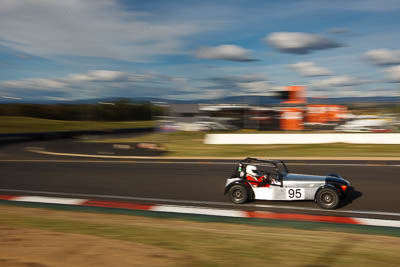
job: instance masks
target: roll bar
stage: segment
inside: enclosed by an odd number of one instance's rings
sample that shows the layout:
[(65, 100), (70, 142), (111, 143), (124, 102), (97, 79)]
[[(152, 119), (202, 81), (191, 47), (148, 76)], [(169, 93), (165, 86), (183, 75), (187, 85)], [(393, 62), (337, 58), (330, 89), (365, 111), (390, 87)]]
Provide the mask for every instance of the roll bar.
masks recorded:
[(248, 164), (264, 166), (268, 165), (272, 165), (274, 167), (278, 170), (279, 170), (278, 166), (280, 163), (283, 167), (285, 172), (288, 173), (289, 171), (286, 165), (283, 161), (279, 160), (265, 160), (249, 157), (247, 157), (238, 164), (242, 164), (248, 165)]

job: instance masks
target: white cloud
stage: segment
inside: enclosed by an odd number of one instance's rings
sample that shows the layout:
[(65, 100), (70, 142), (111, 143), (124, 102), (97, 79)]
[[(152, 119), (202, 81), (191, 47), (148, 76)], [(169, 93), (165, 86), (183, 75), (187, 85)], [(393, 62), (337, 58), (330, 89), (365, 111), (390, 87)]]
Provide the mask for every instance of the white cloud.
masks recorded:
[(60, 77), (49, 79), (39, 78), (15, 80), (11, 80), (0, 82), (0, 92), (11, 93), (19, 96), (28, 95), (35, 95), (39, 98), (46, 96), (47, 97), (60, 97), (60, 93), (64, 97), (69, 97), (73, 98), (80, 97), (93, 97), (99, 94), (100, 92), (111, 91), (116, 88), (126, 86), (124, 82), (129, 83), (129, 77), (141, 76), (138, 74), (104, 70), (95, 70), (82, 74), (71, 74), (64, 77)]
[(392, 82), (400, 82), (400, 66), (394, 66), (392, 67), (386, 68), (384, 71), (388, 80)]
[(307, 77), (318, 76), (323, 76), (330, 75), (333, 73), (332, 72), (325, 68), (317, 66), (312, 62), (300, 62), (293, 64), (289, 65), (290, 68), (298, 72), (303, 76)]
[(0, 0), (0, 44), (20, 52), (43, 57), (64, 56), (100, 57), (134, 61), (145, 60), (152, 56), (183, 53), (184, 46), (183, 42), (184, 38), (200, 31), (205, 25), (193, 22), (181, 23), (170, 20), (158, 21), (153, 18), (154, 14), (134, 11), (124, 11), (117, 1), (113, 0), (24, 0), (18, 1)]
[(184, 94), (180, 93), (176, 94), (169, 94), (162, 97), (164, 97), (168, 99), (177, 100), (197, 100), (212, 99), (221, 98), (226, 96), (230, 94), (225, 90), (202, 90), (202, 93), (194, 92), (189, 92)]
[(400, 64), (400, 50), (377, 49), (376, 49), (372, 50), (370, 50), (365, 53), (365, 57), (373, 63), (377, 65), (387, 65)]
[(142, 73), (124, 72), (109, 70), (92, 70), (85, 73), (76, 73), (50, 79), (38, 78), (31, 79), (11, 80), (0, 82), (0, 95), (4, 95), (12, 97), (17, 97), (43, 99), (54, 99), (58, 98), (71, 99), (83, 99), (103, 97), (139, 97), (143, 96), (156, 97), (166, 97), (171, 94), (178, 94), (197, 93), (200, 89), (196, 87), (194, 82), (182, 77), (173, 77), (156, 73)]
[(264, 40), (272, 46), (283, 52), (297, 54), (306, 54), (311, 52), (314, 50), (319, 50), (340, 47), (340, 45), (336, 42), (327, 38), (318, 35), (299, 32), (275, 32), (265, 36)]
[(239, 76), (238, 77), (239, 80), (243, 82), (252, 82), (267, 81), (268, 79), (266, 75), (262, 73), (250, 73), (248, 74), (243, 74)]
[(241, 95), (271, 95), (272, 90), (277, 88), (272, 86), (265, 75), (260, 73), (251, 73), (247, 74), (244, 74), (233, 76), (216, 77), (205, 80), (211, 85), (202, 87), (203, 90), (214, 90), (224, 92), (224, 96)]
[(43, 91), (58, 89), (62, 89), (66, 87), (67, 85), (66, 83), (53, 79), (33, 78), (35, 79), (16, 80), (12, 80), (0, 82), (0, 86), (8, 88), (13, 88), (17, 89), (26, 88), (30, 88), (38, 90), (45, 90)]
[(72, 74), (68, 76), (69, 79), (73, 81), (99, 81), (103, 82), (108, 81), (118, 81), (125, 80), (129, 77), (126, 73), (118, 71), (102, 70), (93, 70), (95, 71), (90, 71), (86, 74)]
[[(80, 87), (86, 87), (94, 83), (107, 82), (107, 86), (114, 86), (118, 83), (144, 81), (155, 77), (154, 76), (146, 74), (127, 73), (123, 72), (107, 70), (94, 70), (80, 75), (79, 73), (67, 75), (66, 77), (61, 77), (49, 79), (38, 78), (15, 80), (11, 80), (0, 82), (0, 87), (15, 89), (29, 89), (43, 91), (67, 91), (77, 86)], [(114, 85), (110, 84), (114, 82)]]
[(247, 49), (234, 45), (219, 45), (221, 46), (211, 47), (203, 47), (197, 50), (195, 54), (197, 58), (210, 59), (215, 59), (233, 61), (242, 61), (240, 62), (254, 61), (254, 59), (251, 59), (250, 56), (251, 51)]
[(198, 89), (194, 86), (190, 80), (182, 77), (167, 77), (168, 81), (176, 88), (175, 90), (182, 93), (187, 94), (196, 92)]
[(341, 87), (346, 87), (358, 85), (365, 83), (367, 81), (358, 78), (349, 76), (348, 75), (344, 75), (342, 76), (335, 76), (327, 79), (311, 81), (311, 87), (316, 88), (322, 88)]
[(241, 93), (252, 94), (267, 95), (271, 95), (271, 84), (267, 81), (254, 81), (252, 82), (246, 82), (238, 83), (238, 86), (243, 89), (242, 90)]

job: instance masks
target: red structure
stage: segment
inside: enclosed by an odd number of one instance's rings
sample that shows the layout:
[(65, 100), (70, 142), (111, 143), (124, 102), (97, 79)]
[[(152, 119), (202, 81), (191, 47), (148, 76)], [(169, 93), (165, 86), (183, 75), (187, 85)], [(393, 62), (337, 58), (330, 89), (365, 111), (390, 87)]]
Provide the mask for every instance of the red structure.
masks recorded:
[(345, 118), (345, 116), (347, 112), (347, 108), (346, 106), (338, 105), (320, 105), (314, 104), (316, 105), (307, 105), (307, 112), (306, 121), (310, 123), (322, 123), (337, 122)]
[(303, 118), (304, 118), (302, 109), (301, 108), (293, 107), (289, 107), (281, 110), (280, 128), (283, 130), (302, 130), (304, 129), (303, 122)]
[(286, 92), (286, 100), (281, 103), (288, 104), (305, 104), (306, 102), (305, 91), (305, 87), (303, 86), (288, 86), (284, 92)]
[(316, 125), (320, 125), (337, 122), (345, 118), (347, 111), (347, 107), (341, 105), (319, 104), (313, 104), (307, 105), (307, 100), (305, 96), (305, 86), (288, 86), (281, 93), (282, 103), (285, 107), (281, 108), (280, 127), (283, 130), (304, 130), (304, 122)]

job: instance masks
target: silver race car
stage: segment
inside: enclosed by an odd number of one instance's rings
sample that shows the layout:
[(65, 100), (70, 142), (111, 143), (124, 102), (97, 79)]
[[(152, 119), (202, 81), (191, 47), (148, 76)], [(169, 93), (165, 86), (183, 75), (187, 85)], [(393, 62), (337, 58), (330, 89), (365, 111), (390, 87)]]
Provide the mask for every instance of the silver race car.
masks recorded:
[(350, 190), (350, 182), (344, 179), (337, 174), (330, 174), (326, 176), (321, 176), (301, 174), (290, 173), (284, 162), (279, 160), (261, 160), (254, 158), (247, 158), (240, 162), (231, 177), (227, 179), (225, 189), (225, 195), (226, 193), (234, 204), (241, 204), (251, 200), (275, 200), (284, 201), (307, 200), (314, 200), (321, 208), (328, 209), (335, 209), (341, 204)]

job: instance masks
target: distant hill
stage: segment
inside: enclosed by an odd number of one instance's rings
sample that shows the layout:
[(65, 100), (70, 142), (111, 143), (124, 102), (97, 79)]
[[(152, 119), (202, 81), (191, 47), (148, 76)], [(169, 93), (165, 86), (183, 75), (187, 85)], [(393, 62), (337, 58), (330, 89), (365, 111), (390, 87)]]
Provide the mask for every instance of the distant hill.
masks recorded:
[[(179, 104), (179, 103), (186, 104), (194, 104), (198, 103), (207, 104), (238, 104), (261, 105), (276, 105), (280, 103), (280, 99), (272, 96), (231, 96), (215, 99), (180, 100), (174, 100), (162, 98), (149, 97), (127, 98), (119, 97), (101, 98), (64, 101), (46, 100), (24, 100), (0, 99), (0, 103), (21, 103), (44, 104), (95, 104), (101, 102), (114, 102), (122, 99), (129, 100), (133, 102), (151, 102), (156, 103)], [(332, 98), (307, 98), (308, 103), (313, 104), (319, 103), (322, 104), (342, 104), (365, 103), (400, 103), (400, 97), (387, 97), (384, 96), (380, 97), (354, 97)]]
[[(261, 105), (276, 105), (281, 103), (281, 100), (279, 98), (270, 96), (230, 96), (232, 97), (227, 97), (215, 99), (191, 100), (181, 101), (165, 100), (165, 102), (170, 103), (193, 103), (216, 104), (238, 104)], [(400, 97), (345, 97), (341, 98), (308, 98), (306, 103), (313, 104), (341, 104), (364, 103), (400, 103)]]
[(336, 104), (342, 104), (363, 103), (399, 103), (400, 105), (400, 97), (386, 97), (382, 96), (380, 97), (353, 97), (333, 98), (308, 98), (308, 103), (317, 103)]

